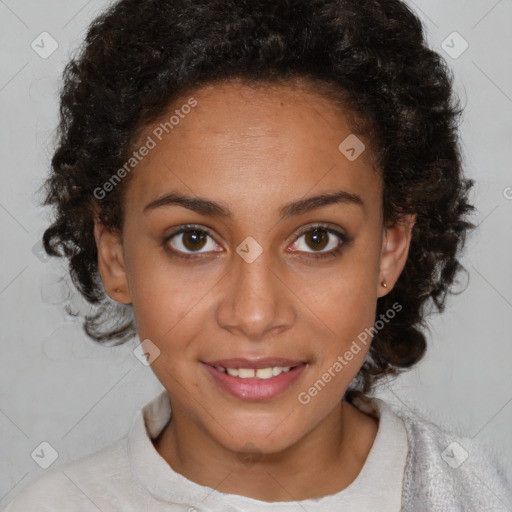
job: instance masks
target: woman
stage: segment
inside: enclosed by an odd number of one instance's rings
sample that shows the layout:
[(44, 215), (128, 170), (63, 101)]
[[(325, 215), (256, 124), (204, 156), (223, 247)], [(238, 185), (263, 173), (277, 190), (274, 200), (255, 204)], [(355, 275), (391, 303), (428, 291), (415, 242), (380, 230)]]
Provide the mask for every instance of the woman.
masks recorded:
[[(44, 239), (47, 253), (68, 258), (74, 284), (98, 310), (84, 319), (86, 332), (99, 342), (121, 343), (136, 334), (142, 340), (137, 357), (150, 366), (166, 390), (140, 410), (127, 437), (100, 451), (51, 470), (34, 481), (12, 501), (6, 510), (230, 510), (508, 510), (512, 504), (503, 472), (473, 440), (458, 438), (417, 417), (394, 411), (383, 401), (368, 397), (379, 379), (415, 365), (425, 354), (426, 306), (431, 305), (442, 311), (453, 281), (462, 268), (457, 258), (470, 227), (467, 195), (472, 183), (463, 177), (457, 138), (459, 109), (453, 96), (450, 75), (441, 57), (427, 47), (420, 22), (402, 1), (283, 0), (271, 1), (120, 0), (91, 24), (83, 50), (66, 68), (61, 110), (60, 142), (53, 158), (47, 200), (57, 214)], [(113, 315), (112, 300), (123, 308)]]

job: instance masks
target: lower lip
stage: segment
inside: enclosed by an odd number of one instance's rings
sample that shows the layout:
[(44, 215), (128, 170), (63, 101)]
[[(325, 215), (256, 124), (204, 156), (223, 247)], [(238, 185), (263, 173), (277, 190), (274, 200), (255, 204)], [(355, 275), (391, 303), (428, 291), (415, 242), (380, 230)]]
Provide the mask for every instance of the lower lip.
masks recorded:
[(236, 397), (248, 400), (264, 400), (273, 398), (287, 390), (299, 377), (306, 367), (305, 363), (299, 365), (288, 371), (269, 379), (263, 379), (251, 378), (243, 379), (229, 375), (207, 364), (203, 363), (204, 367), (212, 376), (217, 384), (223, 389)]

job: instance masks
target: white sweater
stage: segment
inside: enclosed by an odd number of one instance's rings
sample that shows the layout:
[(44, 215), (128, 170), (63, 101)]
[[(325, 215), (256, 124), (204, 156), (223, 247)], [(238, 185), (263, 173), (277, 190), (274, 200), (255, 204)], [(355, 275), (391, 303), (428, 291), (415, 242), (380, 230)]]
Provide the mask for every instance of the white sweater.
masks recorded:
[(157, 452), (152, 442), (168, 422), (171, 415), (169, 398), (165, 390), (139, 410), (133, 421), (128, 435), (104, 449), (48, 470), (37, 477), (16, 495), (3, 512), (161, 512), (172, 511), (195, 512), (295, 512), (299, 510), (310, 512), (325, 512), (346, 510), (351, 512), (448, 511), (473, 512), (512, 511), (512, 492), (502, 470), (475, 441), (447, 434), (432, 424), (413, 415), (394, 410), (382, 400), (357, 401), (359, 409), (379, 417), (378, 433), (363, 468), (353, 483), (338, 493), (315, 499), (285, 502), (266, 502), (239, 495), (221, 493), (191, 481), (175, 471)]

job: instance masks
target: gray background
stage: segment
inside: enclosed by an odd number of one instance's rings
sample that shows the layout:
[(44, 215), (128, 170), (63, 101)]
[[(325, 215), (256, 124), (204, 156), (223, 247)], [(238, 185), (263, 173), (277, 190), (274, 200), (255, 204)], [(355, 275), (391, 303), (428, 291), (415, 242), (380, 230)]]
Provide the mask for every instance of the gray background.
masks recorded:
[[(60, 74), (71, 50), (79, 45), (89, 21), (108, 4), (103, 0), (0, 0), (0, 106), (1, 110), (0, 133), (1, 162), (0, 213), (1, 258), (0, 275), (1, 354), (0, 363), (0, 505), (9, 501), (32, 479), (43, 471), (30, 455), (45, 440), (59, 453), (54, 466), (101, 448), (124, 436), (137, 409), (163, 389), (148, 367), (143, 366), (132, 354), (137, 342), (116, 348), (102, 348), (86, 338), (76, 320), (64, 313), (58, 280), (65, 272), (61, 263), (37, 258), (37, 244), (46, 225), (49, 213), (37, 206), (37, 191), (49, 167), (58, 110), (57, 97)], [(469, 286), (462, 295), (450, 297), (446, 313), (432, 317), (428, 354), (418, 368), (381, 388), (378, 395), (420, 412), (442, 426), (452, 426), (498, 450), (506, 459), (508, 476), (512, 479), (512, 383), (510, 367), (512, 348), (509, 319), (512, 315), (512, 238), (510, 234), (512, 214), (512, 129), (510, 121), (512, 110), (512, 0), (461, 1), (419, 0), (409, 3), (425, 22), (431, 46), (441, 52), (455, 73), (457, 90), (466, 108), (462, 131), (466, 173), (477, 181), (472, 198), (479, 210), (474, 220), (480, 226), (469, 241), (463, 263), (470, 272)], [(58, 42), (58, 49), (45, 60), (30, 45), (45, 30)], [(460, 40), (447, 37), (456, 30), (470, 45), (457, 59), (442, 50), (443, 40), (453, 47), (452, 53), (462, 48)]]

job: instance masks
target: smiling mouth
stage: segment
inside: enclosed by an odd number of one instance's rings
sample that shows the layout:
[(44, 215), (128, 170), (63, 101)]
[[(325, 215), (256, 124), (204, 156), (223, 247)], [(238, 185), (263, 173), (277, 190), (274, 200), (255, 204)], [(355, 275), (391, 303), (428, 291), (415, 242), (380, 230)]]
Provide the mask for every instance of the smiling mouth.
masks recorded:
[(268, 380), (290, 371), (298, 366), (307, 364), (307, 362), (279, 357), (267, 357), (258, 359), (234, 358), (211, 361), (205, 361), (204, 364), (213, 367), (220, 372), (241, 379), (253, 379)]
[(289, 364), (285, 366), (275, 365), (270, 366), (268, 362), (258, 361), (252, 361), (252, 368), (247, 366), (247, 361), (239, 366), (233, 362), (229, 361), (228, 365), (205, 363), (201, 363), (213, 379), (218, 388), (240, 399), (253, 401), (270, 400), (282, 394), (292, 386), (300, 377), (307, 367), (309, 363), (280, 359)]
[(295, 365), (293, 366), (277, 366), (254, 369), (255, 368), (225, 368), (221, 366), (214, 366), (219, 371), (241, 379), (249, 379), (254, 378), (264, 380), (271, 379), (289, 371), (299, 365)]

